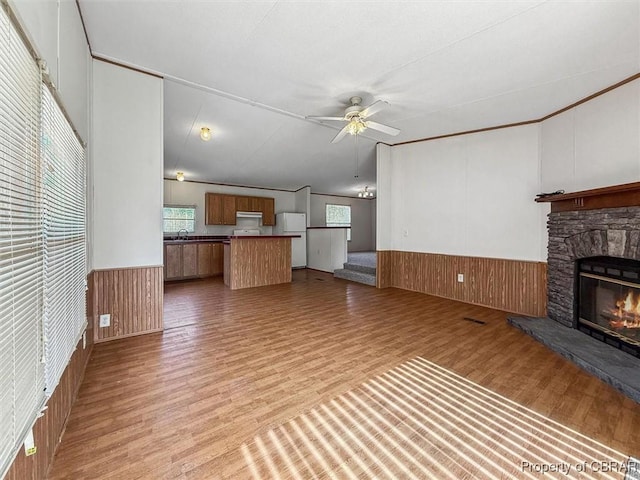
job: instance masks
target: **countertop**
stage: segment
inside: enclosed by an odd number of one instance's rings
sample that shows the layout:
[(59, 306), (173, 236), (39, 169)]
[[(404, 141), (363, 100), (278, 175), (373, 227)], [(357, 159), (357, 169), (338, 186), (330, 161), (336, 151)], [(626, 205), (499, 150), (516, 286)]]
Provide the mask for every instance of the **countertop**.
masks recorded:
[(301, 235), (294, 235), (280, 234), (278, 235), (231, 235), (226, 238), (231, 239), (253, 239), (260, 238), (258, 239), (277, 238), (301, 238)]
[(193, 235), (188, 237), (185, 239), (180, 239), (172, 237), (164, 237), (163, 242), (165, 244), (176, 244), (199, 243), (220, 243), (229, 237), (226, 235)]
[(220, 243), (227, 242), (231, 239), (249, 239), (288, 238), (300, 238), (302, 235), (289, 235), (284, 234), (280, 235), (229, 235), (207, 236), (190, 236), (186, 239), (163, 238), (163, 244), (168, 245), (173, 245), (197, 243)]
[(306, 230), (315, 229), (341, 229), (350, 228), (352, 227), (342, 226), (311, 226), (306, 228), (308, 229)]

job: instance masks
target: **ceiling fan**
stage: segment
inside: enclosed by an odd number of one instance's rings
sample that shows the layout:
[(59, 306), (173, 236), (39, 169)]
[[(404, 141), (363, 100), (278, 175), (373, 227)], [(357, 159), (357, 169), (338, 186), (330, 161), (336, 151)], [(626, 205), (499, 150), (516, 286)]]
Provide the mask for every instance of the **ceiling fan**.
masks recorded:
[(348, 133), (352, 135), (358, 135), (368, 128), (375, 130), (394, 136), (399, 134), (401, 130), (379, 123), (368, 120), (366, 119), (384, 108), (389, 104), (385, 101), (381, 100), (376, 101), (370, 105), (365, 107), (361, 105), (362, 98), (358, 96), (352, 96), (350, 100), (351, 105), (346, 108), (344, 116), (340, 117), (308, 116), (305, 118), (322, 121), (344, 121), (348, 123), (334, 138), (331, 143), (338, 143)]

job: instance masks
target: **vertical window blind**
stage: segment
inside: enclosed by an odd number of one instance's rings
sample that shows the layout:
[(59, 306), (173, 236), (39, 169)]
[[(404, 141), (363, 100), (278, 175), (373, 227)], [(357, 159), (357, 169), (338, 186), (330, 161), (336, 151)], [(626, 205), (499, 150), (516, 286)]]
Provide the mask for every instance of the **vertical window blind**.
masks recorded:
[(86, 198), (85, 151), (51, 92), (44, 84), (37, 64), (5, 9), (7, 5), (0, 3), (0, 478), (4, 477), (48, 397), (53, 393), (86, 326), (85, 296), (86, 284), (85, 202)]
[(44, 263), (44, 327), (45, 383), (47, 394), (51, 394), (57, 385), (86, 326), (85, 290), (86, 286), (85, 201), (85, 154), (84, 150), (49, 89), (42, 85), (42, 112), (41, 151), (43, 191)]
[(3, 477), (44, 402), (44, 380), (42, 359), (43, 265), (42, 203), (39, 149), (40, 99), (41, 79), (39, 70), (3, 8), (0, 5), (0, 478)]

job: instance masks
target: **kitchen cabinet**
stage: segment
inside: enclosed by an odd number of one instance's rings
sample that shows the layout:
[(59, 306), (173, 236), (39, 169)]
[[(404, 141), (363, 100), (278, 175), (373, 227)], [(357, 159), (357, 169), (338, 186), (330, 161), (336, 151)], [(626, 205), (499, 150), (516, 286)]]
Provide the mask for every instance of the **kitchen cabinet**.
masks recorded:
[(239, 212), (262, 212), (262, 201), (263, 197), (246, 197), (236, 197), (236, 207)]
[(187, 278), (196, 277), (198, 274), (198, 267), (197, 244), (184, 244), (182, 251), (182, 274), (183, 278)]
[(197, 246), (197, 252), (198, 262), (197, 273), (199, 277), (207, 277), (212, 275), (212, 251), (213, 243), (198, 243)]
[(244, 212), (250, 211), (249, 208), (250, 201), (250, 197), (246, 196), (237, 196), (235, 197), (236, 207), (237, 211)]
[(263, 216), (263, 222), (262, 222), (264, 226), (275, 226), (275, 202), (274, 198), (262, 197), (260, 203), (260, 210)]
[(198, 267), (197, 244), (168, 244), (164, 246), (164, 276), (165, 280), (175, 280), (187, 278), (195, 278), (198, 274)]
[(165, 244), (164, 249), (164, 277), (165, 281), (179, 280), (193, 278), (203, 278), (223, 274), (223, 243), (201, 242), (193, 242), (195, 243)]
[(236, 225), (236, 212), (237, 210), (235, 197), (230, 195), (224, 195), (223, 198), (223, 225)]
[(205, 193), (205, 225), (236, 225), (236, 200), (235, 196), (212, 193)]
[(197, 243), (198, 251), (198, 259), (197, 276), (201, 278), (219, 275), (223, 273), (223, 243)]
[(165, 280), (170, 280), (177, 279), (182, 277), (182, 245), (165, 245), (164, 260), (164, 274)]
[(212, 193), (205, 193), (205, 225), (236, 225), (236, 214), (238, 211), (243, 212), (261, 212), (263, 217), (263, 226), (275, 226), (275, 199), (271, 197), (262, 197), (240, 196)]
[(223, 197), (220, 195), (209, 193), (205, 194), (205, 225), (221, 225), (223, 220)]
[(223, 275), (224, 253), (224, 245), (221, 243), (212, 244), (211, 271), (211, 275)]
[(254, 212), (261, 212), (262, 210), (262, 197), (249, 197), (249, 210), (247, 211)]

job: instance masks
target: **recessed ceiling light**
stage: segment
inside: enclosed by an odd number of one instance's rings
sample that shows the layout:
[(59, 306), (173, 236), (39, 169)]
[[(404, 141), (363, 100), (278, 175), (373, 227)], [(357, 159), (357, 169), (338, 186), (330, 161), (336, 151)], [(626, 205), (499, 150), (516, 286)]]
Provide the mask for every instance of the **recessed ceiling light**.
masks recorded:
[(203, 141), (208, 141), (211, 139), (212, 135), (211, 130), (207, 127), (202, 127), (200, 131), (200, 136)]

